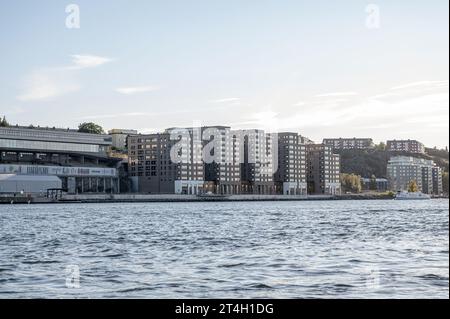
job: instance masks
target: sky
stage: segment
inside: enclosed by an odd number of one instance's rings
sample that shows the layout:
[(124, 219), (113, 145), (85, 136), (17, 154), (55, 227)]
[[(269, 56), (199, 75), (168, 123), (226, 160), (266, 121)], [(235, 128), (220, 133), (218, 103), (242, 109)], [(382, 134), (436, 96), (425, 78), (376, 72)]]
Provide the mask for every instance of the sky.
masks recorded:
[[(142, 133), (156, 132), (168, 127), (202, 125), (228, 125), (234, 128), (261, 128), (270, 131), (294, 131), (319, 142), (327, 137), (371, 137), (377, 142), (393, 139), (418, 139), (430, 147), (449, 146), (449, 4), (447, 0), (348, 0), (344, 1), (326, 0), (189, 0), (82, 0), (60, 1), (50, 0), (30, 1), (0, 1), (0, 112), (13, 124), (72, 128), (83, 122), (95, 122), (107, 129), (116, 128), (135, 129)], [(72, 3), (79, 9), (79, 21), (72, 6), (67, 8)]]

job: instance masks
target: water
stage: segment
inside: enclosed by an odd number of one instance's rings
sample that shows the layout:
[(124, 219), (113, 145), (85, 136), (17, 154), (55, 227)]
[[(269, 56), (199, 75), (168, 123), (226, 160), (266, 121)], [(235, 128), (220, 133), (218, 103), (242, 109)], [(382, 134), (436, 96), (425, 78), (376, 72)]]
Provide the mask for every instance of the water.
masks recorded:
[(449, 298), (449, 202), (445, 200), (427, 201), (337, 201), (303, 202), (189, 203), (84, 204), (28, 206), (0, 205), (0, 298)]

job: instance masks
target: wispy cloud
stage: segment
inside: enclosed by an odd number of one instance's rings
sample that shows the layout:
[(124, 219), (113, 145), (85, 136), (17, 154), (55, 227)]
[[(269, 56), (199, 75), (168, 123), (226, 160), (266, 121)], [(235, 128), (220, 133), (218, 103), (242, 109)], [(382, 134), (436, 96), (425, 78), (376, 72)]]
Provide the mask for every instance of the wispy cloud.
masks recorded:
[(80, 90), (82, 86), (78, 81), (77, 76), (80, 70), (84, 69), (97, 67), (109, 62), (113, 61), (113, 59), (91, 55), (72, 55), (72, 64), (65, 66), (41, 68), (32, 71), (31, 73), (24, 77), (23, 83), (23, 91), (17, 98), (18, 100), (23, 102), (38, 101), (45, 101), (64, 95), (75, 92)]
[(448, 86), (448, 81), (416, 81), (418, 82), (413, 82), (397, 86), (391, 88), (390, 90), (399, 90), (411, 88), (424, 87), (428, 87), (432, 86), (437, 87), (443, 87)]
[(116, 91), (121, 94), (128, 95), (130, 95), (140, 93), (152, 92), (160, 90), (160, 87), (156, 86), (138, 86), (134, 87), (125, 87), (117, 88)]
[(222, 99), (213, 100), (210, 102), (215, 103), (225, 103), (236, 102), (240, 102), (241, 99), (239, 98), (224, 98)]
[(111, 119), (127, 117), (136, 117), (149, 116), (153, 115), (153, 113), (143, 112), (126, 112), (126, 113), (106, 114), (95, 115), (91, 115), (80, 117), (80, 119), (85, 120), (94, 120), (107, 119)]
[(114, 61), (115, 60), (111, 58), (92, 55), (71, 55), (73, 65), (70, 67), (77, 69), (92, 68), (97, 67), (110, 62)]
[(359, 94), (355, 92), (331, 92), (333, 93), (328, 93), (316, 95), (315, 97), (319, 98), (326, 97), (334, 97), (351, 96), (356, 96)]
[(47, 100), (70, 93), (78, 91), (81, 87), (72, 77), (67, 75), (65, 71), (57, 68), (49, 68), (36, 70), (24, 78), (24, 92), (17, 97), (18, 101), (27, 102), (32, 101)]

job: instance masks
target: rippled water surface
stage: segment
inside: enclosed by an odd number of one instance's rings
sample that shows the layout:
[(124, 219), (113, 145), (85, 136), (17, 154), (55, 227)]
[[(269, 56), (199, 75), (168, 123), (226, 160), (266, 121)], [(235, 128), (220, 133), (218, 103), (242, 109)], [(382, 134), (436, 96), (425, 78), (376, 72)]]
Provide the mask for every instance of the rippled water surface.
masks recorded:
[[(85, 204), (24, 206), (14, 205), (0, 205), (0, 298), (328, 298), (449, 298), (449, 204), (447, 200), (426, 201), (341, 201), (213, 203)], [(75, 280), (77, 267), (80, 275), (78, 289)]]

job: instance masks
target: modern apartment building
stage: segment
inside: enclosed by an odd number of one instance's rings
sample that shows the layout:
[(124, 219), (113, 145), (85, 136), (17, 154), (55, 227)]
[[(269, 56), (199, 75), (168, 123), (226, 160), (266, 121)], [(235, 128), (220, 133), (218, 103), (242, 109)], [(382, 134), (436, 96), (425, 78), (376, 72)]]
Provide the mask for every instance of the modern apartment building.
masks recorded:
[(241, 174), (241, 193), (248, 194), (258, 194), (263, 195), (272, 194), (276, 194), (276, 189), (274, 180), (274, 176), (277, 165), (278, 157), (276, 157), (278, 140), (276, 134), (269, 134), (262, 130), (246, 130), (234, 131), (235, 136), (240, 136), (241, 143), (243, 143), (241, 150)]
[(205, 175), (205, 191), (208, 193), (227, 195), (240, 194), (241, 190), (241, 159), (242, 145), (239, 132), (231, 131), (231, 127), (221, 126), (213, 126), (211, 127), (202, 127), (203, 155)]
[(433, 194), (438, 195), (442, 195), (443, 193), (443, 181), (442, 170), (440, 167), (436, 166), (435, 165), (432, 169), (433, 189)]
[(203, 193), (204, 181), (204, 172), (200, 134), (196, 129), (184, 129), (175, 128), (169, 129), (162, 133), (143, 135), (130, 135), (128, 138), (128, 149), (129, 175), (132, 180), (133, 190), (142, 193), (169, 194), (199, 194)]
[(420, 154), (425, 154), (425, 145), (420, 142), (416, 140), (389, 140), (386, 145), (386, 149), (387, 151), (398, 152), (406, 152)]
[[(116, 193), (120, 191), (118, 171), (118, 160), (112, 159), (107, 156), (107, 151), (112, 145), (111, 137), (107, 135), (79, 133), (73, 130), (50, 128), (1, 127), (0, 132), (0, 174), (27, 176), (31, 179), (40, 176), (42, 180), (46, 180), (45, 176), (56, 176), (62, 181), (62, 189), (72, 194), (81, 193)], [(37, 192), (46, 193), (45, 185)]]
[(340, 174), (340, 156), (333, 153), (333, 148), (323, 144), (312, 144), (307, 146), (308, 170), (307, 174), (308, 192), (309, 194), (322, 195), (337, 195), (341, 193)]
[(374, 143), (372, 139), (370, 138), (328, 138), (323, 140), (323, 144), (331, 147), (335, 150), (349, 150), (360, 149), (358, 150), (370, 149), (374, 147)]
[(306, 145), (302, 143), (302, 138), (296, 133), (278, 133), (278, 168), (275, 174), (275, 180), (278, 192), (285, 195), (307, 195), (307, 170)]
[(394, 191), (407, 191), (409, 184), (413, 181), (415, 181), (420, 191), (427, 194), (431, 194), (440, 195), (442, 192), (442, 173), (440, 168), (431, 160), (427, 160), (419, 158), (402, 156), (395, 156), (390, 159), (387, 167), (387, 171), (390, 189)]

